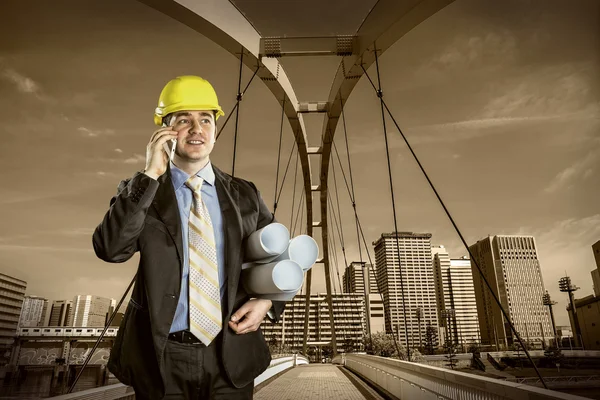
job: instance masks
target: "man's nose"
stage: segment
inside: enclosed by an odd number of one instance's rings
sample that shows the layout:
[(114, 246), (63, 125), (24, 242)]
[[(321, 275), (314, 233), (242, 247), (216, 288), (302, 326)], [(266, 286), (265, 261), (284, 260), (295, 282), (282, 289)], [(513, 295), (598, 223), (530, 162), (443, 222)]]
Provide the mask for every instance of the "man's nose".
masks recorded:
[(189, 132), (192, 133), (196, 134), (200, 134), (202, 131), (200, 122), (195, 119), (192, 119), (192, 120)]

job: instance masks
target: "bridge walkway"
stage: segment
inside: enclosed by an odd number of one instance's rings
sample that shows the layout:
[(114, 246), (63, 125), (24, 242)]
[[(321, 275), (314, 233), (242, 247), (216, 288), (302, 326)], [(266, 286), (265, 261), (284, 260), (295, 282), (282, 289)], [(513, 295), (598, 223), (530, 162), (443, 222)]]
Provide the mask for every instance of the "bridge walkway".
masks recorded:
[(375, 391), (359, 379), (339, 366), (328, 364), (310, 364), (298, 366), (287, 371), (257, 391), (254, 396), (254, 400), (328, 400), (332, 399), (349, 400), (384, 400)]

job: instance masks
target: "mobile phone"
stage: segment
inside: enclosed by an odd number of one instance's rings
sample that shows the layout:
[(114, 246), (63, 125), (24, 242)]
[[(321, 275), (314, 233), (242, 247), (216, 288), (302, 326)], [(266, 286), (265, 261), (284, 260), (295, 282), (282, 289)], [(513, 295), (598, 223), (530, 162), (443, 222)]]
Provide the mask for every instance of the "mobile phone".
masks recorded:
[[(173, 159), (175, 152), (177, 140), (175, 139), (170, 139), (170, 140), (166, 142), (163, 144), (163, 148), (169, 157), (169, 161), (173, 162)], [(162, 124), (163, 127), (167, 127), (170, 126), (165, 123)]]
[(176, 143), (177, 143), (176, 139), (171, 139), (165, 143), (164, 142), (163, 147), (168, 156), (170, 161), (173, 161), (174, 153), (175, 155)]

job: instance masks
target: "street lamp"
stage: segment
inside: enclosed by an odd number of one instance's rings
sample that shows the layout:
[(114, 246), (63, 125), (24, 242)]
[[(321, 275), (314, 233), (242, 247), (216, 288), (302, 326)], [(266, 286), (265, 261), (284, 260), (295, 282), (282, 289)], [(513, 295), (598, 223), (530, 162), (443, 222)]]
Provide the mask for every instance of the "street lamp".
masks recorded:
[(423, 311), (422, 307), (418, 307), (417, 309), (416, 307), (416, 316), (418, 320), (419, 341), (419, 349), (422, 350), (422, 345), (421, 326), (421, 319), (423, 315)]
[(546, 291), (542, 298), (543, 300), (543, 305), (548, 306), (551, 318), (556, 347), (558, 348), (559, 347), (558, 342), (554, 316), (552, 306), (558, 303), (556, 302), (551, 300), (550, 294)]
[(581, 342), (580, 331), (576, 310), (574, 302), (574, 297), (573, 293), (580, 288), (571, 283), (571, 279), (568, 275), (559, 279), (559, 288), (561, 292), (566, 292), (568, 293), (573, 319), (574, 328), (575, 332), (574, 333), (576, 346), (582, 346)]

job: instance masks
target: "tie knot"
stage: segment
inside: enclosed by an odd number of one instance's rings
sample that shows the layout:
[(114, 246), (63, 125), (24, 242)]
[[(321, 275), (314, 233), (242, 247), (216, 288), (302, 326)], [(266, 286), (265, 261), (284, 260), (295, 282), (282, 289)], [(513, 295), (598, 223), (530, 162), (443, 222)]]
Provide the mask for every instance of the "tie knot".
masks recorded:
[(196, 193), (200, 193), (203, 182), (203, 179), (197, 176), (198, 175), (193, 175), (186, 181), (186, 185), (194, 192)]

